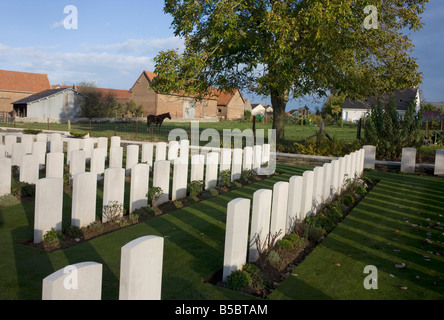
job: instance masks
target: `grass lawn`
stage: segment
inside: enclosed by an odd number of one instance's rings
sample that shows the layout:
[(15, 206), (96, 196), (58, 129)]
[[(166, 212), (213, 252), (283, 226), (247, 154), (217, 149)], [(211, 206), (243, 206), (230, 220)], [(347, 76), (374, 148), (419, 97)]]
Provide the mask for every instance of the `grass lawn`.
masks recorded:
[[(137, 123), (92, 123), (91, 128), (91, 135), (95, 137), (110, 137), (115, 133), (125, 139), (154, 140), (152, 139), (164, 140), (168, 141), (168, 135), (171, 130), (179, 128), (184, 129), (188, 134), (190, 127), (190, 123), (182, 122), (172, 122), (165, 122), (160, 130), (154, 131), (152, 134), (146, 130), (146, 123), (142, 122)], [(319, 131), (319, 127), (311, 125), (286, 125), (285, 130), (286, 140), (291, 141), (298, 141), (310, 137)], [(214, 129), (222, 133), (222, 129), (239, 129), (242, 131), (246, 129), (252, 129), (252, 123), (236, 121), (226, 121), (222, 122), (199, 122), (199, 129), (201, 133), (205, 129)], [(339, 140), (350, 142), (355, 140), (357, 131), (356, 126), (346, 125), (342, 127), (336, 126), (327, 126), (325, 130), (331, 137), (335, 137)], [(19, 128), (41, 130), (48, 130), (48, 124), (46, 123), (21, 123), (17, 122), (15, 127)], [(71, 124), (71, 131), (90, 132), (90, 128), (88, 123), (84, 124)], [(62, 124), (50, 123), (49, 129), (59, 131), (68, 131), (68, 124)], [(272, 128), (272, 123), (256, 123), (256, 129), (265, 129), (265, 137), (268, 133), (267, 130)], [(13, 124), (1, 124), (2, 127), (13, 127)]]
[[(444, 300), (444, 228), (444, 179), (436, 177), (421, 177), (412, 175), (371, 172), (369, 176), (382, 181), (373, 189), (314, 251), (294, 270), (293, 275), (286, 279), (268, 298), (273, 299), (324, 299), (395, 300), (399, 299), (420, 300), (430, 299), (437, 300)], [(363, 272), (366, 265), (372, 265), (377, 268), (378, 290), (366, 290), (363, 285), (363, 281), (369, 274)], [(405, 264), (405, 268), (399, 269), (395, 266)]]
[[(293, 271), (299, 276), (291, 276), (271, 295), (270, 299), (444, 299), (444, 280), (443, 257), (434, 253), (443, 251), (443, 231), (436, 228), (438, 222), (444, 224), (444, 179), (435, 177), (420, 177), (409, 175), (370, 172), (371, 177), (382, 180), (373, 190), (321, 244)], [(53, 272), (70, 264), (88, 261), (103, 263), (102, 299), (107, 300), (118, 300), (120, 260), (120, 250), (123, 245), (141, 236), (158, 235), (165, 237), (162, 289), (162, 300), (180, 300), (251, 299), (246, 295), (206, 283), (205, 279), (222, 268), (224, 242), (226, 205), (231, 200), (240, 197), (252, 198), (252, 193), (261, 188), (272, 188), (277, 181), (287, 181), (293, 175), (300, 175), (309, 168), (278, 166), (279, 175), (220, 195), (133, 226), (110, 233), (70, 248), (49, 253), (19, 243), (32, 237), (34, 202), (10, 203), (8, 207), (0, 207), (0, 300), (41, 300), (42, 279)], [(363, 273), (364, 265), (375, 265), (378, 269), (379, 290), (365, 290), (362, 283), (366, 275)], [(65, 197), (64, 225), (69, 218), (69, 196)], [(434, 244), (422, 243), (427, 237), (427, 231), (431, 233), (430, 240)], [(395, 264), (405, 263), (405, 269), (396, 269)], [(424, 256), (429, 256), (431, 261), (426, 261)], [(429, 223), (436, 224), (429, 229)]]

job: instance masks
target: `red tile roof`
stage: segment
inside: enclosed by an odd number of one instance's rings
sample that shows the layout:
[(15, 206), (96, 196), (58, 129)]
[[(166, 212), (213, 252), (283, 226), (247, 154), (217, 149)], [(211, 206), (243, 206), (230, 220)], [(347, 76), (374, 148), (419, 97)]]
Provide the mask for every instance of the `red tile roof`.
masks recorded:
[(30, 73), (13, 71), (0, 70), (0, 90), (9, 91), (25, 92), (34, 93), (40, 92), (51, 88), (47, 75), (45, 74)]

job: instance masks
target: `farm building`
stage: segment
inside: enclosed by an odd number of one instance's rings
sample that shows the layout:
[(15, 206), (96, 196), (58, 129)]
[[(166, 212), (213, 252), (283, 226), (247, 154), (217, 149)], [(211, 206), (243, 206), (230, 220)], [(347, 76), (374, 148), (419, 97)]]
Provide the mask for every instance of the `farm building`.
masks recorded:
[(85, 97), (72, 88), (60, 88), (56, 89), (49, 89), (14, 102), (12, 106), (17, 117), (50, 119), (56, 119), (77, 118), (81, 116), (81, 105)]
[(342, 107), (342, 117), (345, 122), (356, 122), (367, 114), (371, 112), (372, 106), (376, 105), (379, 99), (382, 104), (385, 105), (392, 99), (396, 104), (399, 115), (403, 117), (411, 103), (415, 103), (416, 107), (416, 112), (419, 112), (420, 108), (420, 100), (419, 89), (415, 88), (410, 88), (403, 90), (398, 90), (391, 94), (387, 94), (380, 97), (373, 97), (367, 98), (361, 101), (357, 101), (347, 98), (346, 99)]
[(240, 91), (235, 89), (233, 92), (224, 92), (213, 90), (212, 93), (200, 100), (196, 100), (196, 97), (190, 96), (181, 93), (159, 94), (149, 87), (157, 74), (148, 71), (144, 71), (130, 90), (134, 102), (144, 106), (144, 116), (153, 115), (160, 115), (169, 112), (172, 118), (194, 119), (197, 118), (224, 118), (229, 120), (242, 118), (244, 114), (245, 102)]
[(18, 100), (26, 98), (32, 95), (45, 90), (51, 89), (50, 83), (47, 75), (45, 74), (30, 73), (13, 71), (0, 70), (0, 114), (4, 115), (7, 114), (11, 116), (13, 111), (13, 107), (12, 103)]

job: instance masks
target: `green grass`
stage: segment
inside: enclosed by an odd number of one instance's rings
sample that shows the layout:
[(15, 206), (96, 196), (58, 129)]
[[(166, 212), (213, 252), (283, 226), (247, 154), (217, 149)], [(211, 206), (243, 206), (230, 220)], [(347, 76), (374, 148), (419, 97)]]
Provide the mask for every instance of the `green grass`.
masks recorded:
[[(276, 289), (269, 299), (444, 299), (444, 280), (443, 257), (427, 251), (443, 252), (443, 230), (427, 227), (429, 223), (444, 223), (444, 180), (440, 178), (372, 172), (368, 175), (381, 181), (373, 190), (347, 217), (305, 260), (294, 272), (298, 276), (292, 275)], [(32, 237), (34, 202), (18, 203), (9, 200), (8, 207), (0, 207), (0, 300), (41, 300), (42, 279), (53, 272), (68, 265), (86, 261), (94, 261), (103, 264), (102, 299), (107, 300), (118, 300), (120, 261), (120, 250), (123, 245), (141, 236), (158, 235), (165, 238), (162, 290), (162, 300), (182, 300), (251, 299), (246, 295), (206, 283), (205, 279), (222, 268), (225, 228), (225, 217), (227, 202), (239, 197), (252, 198), (253, 193), (260, 188), (272, 188), (277, 181), (287, 181), (293, 175), (300, 175), (309, 168), (278, 166), (280, 175), (220, 195), (139, 224), (107, 234), (70, 248), (49, 253), (19, 243)], [(366, 265), (375, 265), (378, 269), (379, 290), (366, 290), (363, 286), (364, 275), (363, 270)], [(64, 225), (69, 224), (70, 195), (64, 195)], [(421, 243), (427, 237), (427, 232), (431, 233), (431, 239), (437, 246)], [(397, 263), (406, 263), (406, 269), (395, 269)], [(424, 255), (430, 256), (431, 261), (425, 261)], [(409, 223), (418, 224), (413, 228)], [(98, 191), (98, 201), (102, 195)]]
[[(436, 177), (423, 177), (399, 174), (385, 174), (373, 172), (368, 175), (381, 181), (373, 190), (346, 218), (294, 271), (293, 275), (288, 278), (271, 294), (270, 299), (321, 299), (394, 300), (398, 299), (419, 300), (427, 299), (440, 300), (444, 299), (444, 268), (443, 245), (444, 239), (443, 230), (428, 226), (430, 223), (444, 225), (444, 180)], [(367, 274), (363, 274), (366, 265), (374, 265), (378, 271), (378, 290), (366, 290), (362, 284)], [(422, 242), (427, 236), (429, 232), (432, 244)], [(404, 263), (406, 267), (400, 270), (394, 265)]]
[[(173, 129), (184, 129), (188, 134), (190, 129), (190, 123), (180, 122), (165, 122), (160, 130), (155, 130), (151, 133), (146, 131), (146, 123), (140, 121), (138, 124), (134, 123), (92, 123), (91, 128), (91, 135), (95, 137), (110, 137), (115, 134), (120, 136), (124, 139), (155, 140), (168, 140), (168, 134)], [(285, 137), (287, 141), (298, 141), (310, 137), (319, 131), (319, 127), (311, 125), (285, 125)], [(223, 129), (239, 129), (242, 131), (246, 129), (252, 129), (252, 123), (248, 122), (232, 121), (226, 121), (222, 122), (199, 122), (199, 128), (200, 132), (206, 129), (214, 129), (221, 133), (222, 138)], [(339, 140), (350, 142), (356, 140), (356, 126), (345, 125), (344, 127), (334, 126), (327, 126), (325, 130), (331, 137), (335, 137)], [(68, 124), (44, 123), (24, 123), (16, 122), (16, 128), (44, 130), (51, 130), (68, 132)], [(71, 124), (71, 132), (90, 132), (89, 123), (83, 124)], [(266, 138), (268, 133), (268, 129), (272, 129), (272, 123), (256, 123), (256, 129), (264, 129)], [(14, 124), (0, 124), (3, 127), (14, 127)]]

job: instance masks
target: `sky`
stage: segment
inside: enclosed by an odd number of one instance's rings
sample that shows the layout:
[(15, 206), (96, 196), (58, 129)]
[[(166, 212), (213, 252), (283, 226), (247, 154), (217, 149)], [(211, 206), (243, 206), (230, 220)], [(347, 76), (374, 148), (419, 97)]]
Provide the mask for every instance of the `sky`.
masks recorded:
[[(154, 58), (160, 51), (184, 47), (182, 39), (175, 37), (171, 27), (172, 17), (163, 12), (164, 0), (62, 0), (0, 0), (0, 69), (7, 70), (48, 74), (50, 84), (71, 84), (86, 81), (93, 81), (98, 87), (120, 89), (130, 89), (142, 72), (154, 70)], [(409, 35), (415, 47), (413, 56), (417, 58), (420, 72), (424, 73), (421, 88), (423, 95), (423, 99), (429, 102), (444, 102), (444, 0), (430, 0), (422, 17), (425, 24), (421, 30)], [(286, 111), (306, 105), (313, 110), (322, 108), (323, 98), (309, 97), (289, 101)], [(270, 98), (257, 96), (247, 92), (242, 92), (244, 98), (249, 98), (251, 103), (270, 103)], [(70, 19), (74, 12), (64, 10), (70, 4), (77, 9), (77, 28), (65, 28), (65, 19), (72, 27), (75, 20)]]

